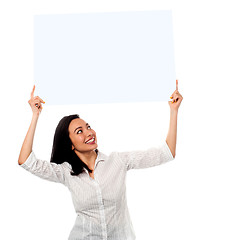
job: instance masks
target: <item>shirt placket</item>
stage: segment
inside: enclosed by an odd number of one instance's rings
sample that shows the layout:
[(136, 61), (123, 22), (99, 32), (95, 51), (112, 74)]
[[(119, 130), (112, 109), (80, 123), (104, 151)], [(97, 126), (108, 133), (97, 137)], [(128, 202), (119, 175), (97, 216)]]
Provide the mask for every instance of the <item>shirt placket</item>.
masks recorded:
[(96, 187), (97, 197), (99, 205), (99, 209), (101, 222), (102, 230), (102, 234), (103, 240), (107, 240), (107, 230), (106, 226), (105, 217), (104, 205), (103, 203), (101, 190), (99, 185), (97, 181), (95, 179), (94, 182)]
[(89, 176), (90, 180), (91, 179), (95, 186), (96, 192), (99, 208), (100, 217), (102, 230), (102, 240), (107, 240), (107, 230), (105, 218), (105, 214), (103, 201), (101, 189), (99, 185), (98, 178), (97, 180), (96, 176), (94, 171), (94, 179)]

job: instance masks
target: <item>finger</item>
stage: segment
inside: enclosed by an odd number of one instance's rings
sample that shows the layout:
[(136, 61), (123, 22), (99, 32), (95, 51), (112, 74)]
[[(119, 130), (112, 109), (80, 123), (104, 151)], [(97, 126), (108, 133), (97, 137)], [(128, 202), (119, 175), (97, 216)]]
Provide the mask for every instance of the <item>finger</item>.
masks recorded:
[(175, 90), (170, 97), (172, 100), (175, 95), (175, 91), (177, 90)]
[(176, 92), (171, 96), (176, 96), (174, 97), (178, 96), (182, 96), (181, 95), (176, 89)]
[(179, 94), (179, 91), (177, 89), (172, 93), (171, 97), (173, 97), (174, 94)]
[(175, 102), (176, 100), (176, 99), (180, 98), (181, 95), (179, 94), (177, 90), (175, 90), (175, 91), (172, 95), (172, 101)]
[(45, 103), (45, 101), (43, 101), (39, 96), (40, 101), (43, 103)]
[(178, 80), (176, 80), (176, 89), (178, 92)]
[(33, 89), (31, 93), (31, 98), (35, 97), (34, 96), (35, 85), (34, 84)]
[(172, 100), (176, 94), (179, 94), (178, 90), (175, 90), (170, 97)]
[(32, 103), (33, 105), (39, 107), (37, 106), (41, 106), (41, 103), (39, 99), (34, 99), (34, 101)]
[(35, 105), (38, 109), (42, 108), (41, 103), (39, 102), (37, 103), (35, 103)]
[(174, 98), (172, 102), (174, 103), (178, 101), (179, 99), (179, 97), (176, 97), (175, 100)]
[(43, 103), (46, 103), (38, 96), (34, 97), (34, 99), (36, 99)]
[(174, 102), (179, 101), (177, 100), (183, 97), (179, 94), (175, 94), (173, 98), (173, 99)]
[(172, 102), (179, 102), (177, 101), (181, 102), (183, 99), (183, 98), (181, 94), (176, 94), (175, 97), (174, 97)]

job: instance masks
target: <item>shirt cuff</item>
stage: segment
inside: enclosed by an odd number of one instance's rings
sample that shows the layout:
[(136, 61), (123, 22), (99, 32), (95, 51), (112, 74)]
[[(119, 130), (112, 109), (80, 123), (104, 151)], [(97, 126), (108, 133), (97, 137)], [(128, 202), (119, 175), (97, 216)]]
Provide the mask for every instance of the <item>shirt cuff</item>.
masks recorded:
[(165, 151), (168, 155), (171, 160), (175, 159), (172, 154), (170, 149), (166, 141), (164, 141), (164, 147)]
[(29, 169), (35, 161), (36, 157), (34, 152), (32, 151), (24, 163), (19, 166), (23, 167), (25, 169)]

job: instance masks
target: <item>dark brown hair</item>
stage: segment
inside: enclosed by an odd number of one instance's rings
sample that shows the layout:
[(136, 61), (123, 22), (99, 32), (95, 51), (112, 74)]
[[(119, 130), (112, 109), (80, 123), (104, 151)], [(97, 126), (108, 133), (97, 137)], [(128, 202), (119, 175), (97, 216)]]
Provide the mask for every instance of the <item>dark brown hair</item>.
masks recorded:
[[(82, 161), (72, 149), (72, 143), (69, 134), (68, 128), (70, 123), (73, 119), (80, 118), (79, 115), (76, 114), (63, 117), (58, 124), (55, 131), (52, 150), (50, 162), (55, 162), (53, 163), (61, 164), (64, 162), (68, 162), (72, 167), (71, 175), (78, 175), (83, 172), (84, 168), (86, 168), (90, 174), (91, 172), (92, 174), (92, 170), (90, 170), (86, 164)], [(95, 152), (98, 153), (98, 149), (95, 149)]]

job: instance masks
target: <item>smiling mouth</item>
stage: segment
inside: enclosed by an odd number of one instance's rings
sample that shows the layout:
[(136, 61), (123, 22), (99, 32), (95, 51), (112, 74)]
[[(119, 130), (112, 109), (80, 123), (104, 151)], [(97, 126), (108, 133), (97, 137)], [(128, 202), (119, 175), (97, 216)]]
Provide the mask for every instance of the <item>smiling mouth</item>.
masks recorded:
[(84, 143), (89, 144), (94, 144), (95, 142), (95, 137), (93, 137), (93, 138), (86, 142)]

